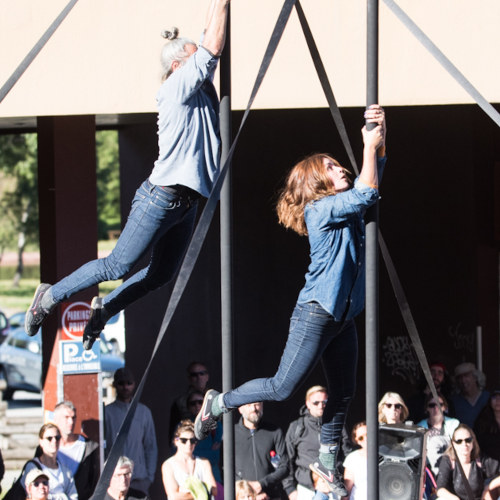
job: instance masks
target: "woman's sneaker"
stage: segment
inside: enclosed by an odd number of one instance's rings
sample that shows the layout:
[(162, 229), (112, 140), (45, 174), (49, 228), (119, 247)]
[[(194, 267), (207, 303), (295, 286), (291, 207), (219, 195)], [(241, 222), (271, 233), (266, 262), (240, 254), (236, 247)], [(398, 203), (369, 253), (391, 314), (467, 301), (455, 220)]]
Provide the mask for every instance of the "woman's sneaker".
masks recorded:
[(333, 470), (330, 470), (323, 466), (323, 464), (319, 461), (309, 465), (310, 469), (325, 481), (332, 492), (341, 497), (347, 496), (348, 493), (344, 484), (343, 479), (337, 469)]
[(202, 407), (195, 420), (194, 430), (195, 436), (198, 440), (204, 440), (210, 433), (213, 430), (217, 427), (217, 422), (222, 418), (222, 412), (220, 415), (214, 416), (212, 412), (212, 406), (216, 397), (218, 397), (220, 393), (213, 389), (211, 389), (206, 392)]
[(25, 332), (30, 336), (36, 335), (41, 325), (47, 316), (51, 313), (51, 309), (46, 309), (42, 307), (41, 302), (43, 296), (51, 286), (50, 284), (42, 283), (36, 289), (33, 300), (25, 316)]

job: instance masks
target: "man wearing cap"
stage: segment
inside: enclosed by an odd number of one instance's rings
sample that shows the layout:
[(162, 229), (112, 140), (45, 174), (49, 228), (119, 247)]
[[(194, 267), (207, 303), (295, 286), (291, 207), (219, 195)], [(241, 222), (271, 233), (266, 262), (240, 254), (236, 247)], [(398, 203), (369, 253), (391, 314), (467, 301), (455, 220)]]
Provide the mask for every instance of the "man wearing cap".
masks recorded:
[(79, 500), (87, 500), (92, 496), (99, 477), (99, 447), (98, 443), (74, 432), (76, 421), (76, 409), (71, 401), (64, 401), (57, 404), (54, 410), (54, 422), (59, 428), (61, 435), (61, 440), (57, 456), (60, 462), (68, 468), (73, 476), (78, 495)]
[(455, 371), (455, 379), (459, 390), (458, 394), (454, 395), (452, 400), (454, 404), (456, 417), (462, 422), (473, 428), (476, 418), (484, 407), (488, 402), (490, 395), (488, 391), (484, 389), (486, 380), (484, 373), (476, 369), (474, 363), (466, 362), (456, 366)]
[(26, 476), (25, 481), (26, 489), (27, 493), (27, 497), (33, 500), (45, 500), (49, 498), (49, 479), (45, 473), (41, 469), (36, 468), (29, 471)]
[[(130, 458), (134, 463), (134, 473), (131, 483), (132, 487), (147, 496), (150, 486), (154, 479), (157, 461), (157, 448), (155, 428), (151, 412), (145, 405), (138, 403), (132, 423), (124, 445), (123, 454)], [(116, 400), (105, 408), (105, 422), (106, 456), (109, 453), (131, 403), (135, 389), (135, 380), (131, 370), (124, 366), (115, 372), (113, 385), (116, 390)]]
[(109, 487), (103, 500), (146, 500), (148, 497), (139, 492), (135, 491), (130, 487), (134, 469), (134, 462), (125, 456), (121, 456), (118, 461), (113, 474), (111, 478)]

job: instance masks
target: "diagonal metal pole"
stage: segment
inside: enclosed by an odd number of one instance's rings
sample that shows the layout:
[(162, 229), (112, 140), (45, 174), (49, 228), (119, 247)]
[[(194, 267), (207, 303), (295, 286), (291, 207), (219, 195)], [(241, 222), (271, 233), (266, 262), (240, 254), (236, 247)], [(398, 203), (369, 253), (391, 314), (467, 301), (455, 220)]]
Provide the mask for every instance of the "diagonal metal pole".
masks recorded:
[[(232, 301), (233, 295), (232, 288), (232, 209), (231, 168), (229, 168), (221, 191), (220, 208), (220, 237), (221, 259), (221, 334), (222, 356), (222, 387), (224, 393), (234, 387), (233, 360), (233, 330)], [(231, 37), (230, 14), (229, 10), (225, 46), (220, 63), (220, 89), (221, 101), (220, 114), (222, 149), (221, 165), (226, 161), (232, 140), (231, 125)], [(223, 446), (224, 470), (224, 483), (226, 487), (224, 491), (224, 500), (234, 500), (235, 489), (229, 485), (235, 485), (234, 456), (234, 435), (233, 412), (229, 412), (223, 416), (224, 433)]]
[(2, 102), (7, 95), (41, 51), (52, 36), (76, 4), (78, 0), (70, 0), (58, 16), (48, 28), (30, 51), (21, 62), (14, 72), (0, 89), (0, 102)]
[[(378, 390), (378, 352), (379, 348), (378, 327), (379, 320), (378, 313), (379, 306), (378, 295), (378, 202), (368, 210), (366, 217), (366, 405), (367, 427), (367, 455), (368, 461), (367, 491), (371, 492), (370, 499), (379, 500), (378, 454), (378, 414), (377, 410)], [(367, 106), (378, 103), (378, 0), (367, 0)], [(376, 125), (370, 124), (372, 128)]]

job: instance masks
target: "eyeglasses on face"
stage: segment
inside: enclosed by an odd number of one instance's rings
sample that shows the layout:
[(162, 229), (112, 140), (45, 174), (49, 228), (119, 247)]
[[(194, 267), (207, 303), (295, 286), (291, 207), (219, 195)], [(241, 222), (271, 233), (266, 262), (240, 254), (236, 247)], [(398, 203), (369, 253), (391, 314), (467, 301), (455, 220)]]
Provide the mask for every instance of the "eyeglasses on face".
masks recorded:
[(398, 403), (386, 403), (388, 402), (384, 403), (384, 404), (386, 408), (390, 409), (394, 406), (395, 409), (397, 410), (401, 410), (403, 408), (402, 404)]
[[(428, 408), (434, 408), (438, 406), (438, 403), (432, 402), (427, 405)], [(445, 406), (444, 403), (440, 402), (439, 405), (440, 406), (443, 408)]]
[(319, 405), (326, 406), (326, 405), (328, 401), (329, 400), (325, 400), (323, 401), (311, 401), (312, 405), (317, 406)]
[(50, 442), (55, 439), (58, 443), (61, 439), (61, 435), (57, 435), (55, 436), (45, 436), (44, 439), (48, 440)]
[(190, 377), (197, 377), (204, 376), (208, 374), (208, 371), (206, 370), (202, 370), (200, 371), (193, 371), (189, 373)]
[(454, 442), (459, 445), (463, 443), (464, 442), (468, 444), (471, 444), (473, 442), (473, 438), (471, 437), (467, 437), (469, 438), (459, 439), (455, 439)]
[(183, 444), (186, 444), (189, 440), (189, 443), (193, 445), (197, 443), (197, 439), (195, 438), (189, 438), (180, 437), (176, 438)]
[(47, 487), (49, 486), (49, 482), (46, 480), (42, 481), (36, 480), (32, 483), (35, 487), (39, 487), (41, 485)]
[(201, 399), (199, 400), (193, 400), (188, 402), (189, 407), (190, 406), (201, 405), (203, 404), (203, 400)]

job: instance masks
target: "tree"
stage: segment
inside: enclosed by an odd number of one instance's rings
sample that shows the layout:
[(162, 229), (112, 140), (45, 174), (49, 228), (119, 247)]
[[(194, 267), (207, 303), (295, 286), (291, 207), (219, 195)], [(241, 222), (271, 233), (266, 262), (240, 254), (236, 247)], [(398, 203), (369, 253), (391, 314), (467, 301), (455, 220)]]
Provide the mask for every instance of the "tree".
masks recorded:
[(2, 214), (0, 225), (0, 237), (3, 244), (2, 251), (8, 245), (7, 241), (12, 241), (17, 234), (17, 243), (18, 263), (12, 286), (17, 287), (23, 271), (23, 254), (26, 244), (32, 242), (38, 242), (38, 203), (37, 180), (37, 138), (35, 134), (0, 135), (0, 164), (5, 182), (0, 195), (0, 207)]
[[(23, 254), (27, 244), (32, 243), (38, 246), (39, 242), (37, 173), (37, 134), (22, 134), (0, 135), (0, 178), (1, 182), (0, 193), (0, 259), (6, 249), (13, 246), (13, 241), (17, 240), (18, 263), (13, 282), (14, 287), (18, 286), (24, 269)], [(109, 229), (120, 229), (120, 223), (118, 141), (117, 131), (106, 130), (96, 132), (98, 226), (100, 239), (107, 239)]]
[(99, 239), (108, 239), (108, 230), (119, 230), (121, 222), (120, 207), (120, 182), (118, 142), (118, 131), (108, 130), (97, 131), (96, 138), (97, 160), (97, 187), (98, 221), (98, 233)]

